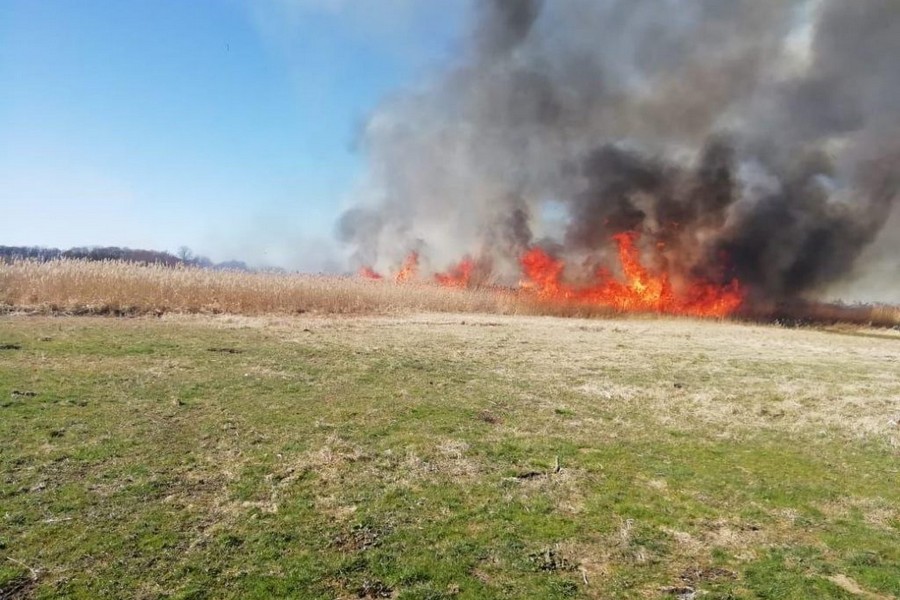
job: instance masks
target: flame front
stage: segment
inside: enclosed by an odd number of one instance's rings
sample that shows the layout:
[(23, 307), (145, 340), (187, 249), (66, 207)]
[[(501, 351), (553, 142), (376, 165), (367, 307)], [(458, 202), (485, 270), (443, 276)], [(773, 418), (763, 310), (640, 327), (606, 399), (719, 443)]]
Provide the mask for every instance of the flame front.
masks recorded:
[(365, 267), (360, 268), (358, 273), (360, 277), (367, 279), (378, 280), (383, 279), (383, 276), (378, 273), (368, 266), (363, 266)]
[(395, 282), (400, 283), (408, 281), (416, 277), (418, 273), (419, 259), (418, 253), (414, 251), (409, 254), (405, 260), (401, 268), (395, 275)]
[[(615, 278), (607, 269), (598, 269), (592, 282), (584, 285), (571, 285), (564, 280), (565, 262), (552, 256), (540, 247), (531, 247), (520, 258), (522, 277), (518, 287), (522, 293), (531, 295), (543, 302), (558, 303), (575, 303), (607, 307), (624, 312), (648, 312), (707, 317), (720, 317), (732, 314), (742, 305), (744, 292), (736, 279), (725, 285), (699, 280), (687, 282), (675, 289), (667, 272), (655, 272), (643, 264), (638, 246), (639, 236), (638, 232), (624, 232), (612, 236), (617, 248), (617, 256), (622, 275), (621, 280)], [(444, 272), (435, 274), (434, 281), (441, 286), (457, 288), (473, 288), (473, 275), (476, 268), (476, 261), (467, 256)], [(394, 281), (400, 283), (412, 281), (418, 276), (419, 256), (414, 252), (408, 255), (402, 266), (394, 275)], [(370, 268), (365, 267), (359, 271), (362, 276), (372, 279), (384, 278)]]
[(435, 281), (439, 284), (446, 287), (468, 288), (471, 282), (475, 264), (474, 260), (470, 257), (466, 256), (458, 263), (443, 273), (438, 273), (434, 275)]
[(701, 281), (691, 282), (676, 294), (667, 273), (652, 273), (641, 261), (637, 245), (638, 233), (627, 232), (612, 236), (618, 247), (618, 258), (625, 281), (618, 281), (605, 271), (599, 271), (593, 284), (580, 288), (563, 283), (562, 277), (565, 266), (563, 261), (553, 258), (540, 248), (531, 248), (522, 258), (521, 262), (525, 278), (520, 286), (532, 291), (543, 300), (573, 302), (606, 306), (625, 312), (651, 312), (708, 317), (727, 316), (739, 308), (743, 300), (743, 293), (737, 280), (723, 286)]

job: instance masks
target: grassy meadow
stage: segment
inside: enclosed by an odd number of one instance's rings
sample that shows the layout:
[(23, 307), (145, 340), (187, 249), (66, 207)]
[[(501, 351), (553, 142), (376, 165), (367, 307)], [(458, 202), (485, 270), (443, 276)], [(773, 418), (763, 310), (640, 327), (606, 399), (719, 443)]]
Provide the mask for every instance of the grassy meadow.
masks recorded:
[(0, 598), (741, 598), (900, 598), (900, 333), (852, 328), (825, 330), (658, 318), (587, 320), (526, 316), (412, 313), (396, 316), (287, 316), (169, 315), (129, 318), (8, 315), (0, 318)]

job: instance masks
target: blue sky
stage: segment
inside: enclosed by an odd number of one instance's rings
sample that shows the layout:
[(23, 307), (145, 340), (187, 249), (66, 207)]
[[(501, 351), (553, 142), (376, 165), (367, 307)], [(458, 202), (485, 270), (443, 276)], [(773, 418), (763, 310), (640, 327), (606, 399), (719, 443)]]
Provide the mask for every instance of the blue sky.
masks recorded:
[(453, 59), (466, 9), (465, 0), (190, 0), (2, 0), (0, 12), (0, 245), (115, 245), (174, 250), (183, 244), (218, 261), (230, 258), (307, 270), (323, 269), (339, 251), (332, 240), (334, 222), (364, 175), (365, 159), (354, 148), (354, 137), (367, 116), (383, 97), (420, 80), (434, 66)]

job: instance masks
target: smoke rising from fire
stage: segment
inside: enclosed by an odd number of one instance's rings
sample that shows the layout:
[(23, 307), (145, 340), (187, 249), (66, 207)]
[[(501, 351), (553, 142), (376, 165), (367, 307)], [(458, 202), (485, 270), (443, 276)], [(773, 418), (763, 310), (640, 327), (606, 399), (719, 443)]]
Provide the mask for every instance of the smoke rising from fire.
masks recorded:
[(597, 271), (616, 253), (615, 234), (637, 231), (650, 264), (674, 281), (740, 282), (753, 301), (778, 301), (812, 295), (854, 274), (860, 254), (877, 238), (897, 203), (900, 175), (900, 5), (894, 0), (569, 0), (565, 2), (494, 0), (480, 4), (459, 60), (417, 87), (394, 96), (370, 117), (361, 143), (371, 162), (365, 194), (340, 220), (338, 233), (359, 263), (386, 269), (399, 265), (410, 252), (417, 252), (424, 268), (439, 272), (469, 254), (492, 282), (517, 281), (523, 252), (536, 245), (566, 260), (566, 277), (574, 281)]

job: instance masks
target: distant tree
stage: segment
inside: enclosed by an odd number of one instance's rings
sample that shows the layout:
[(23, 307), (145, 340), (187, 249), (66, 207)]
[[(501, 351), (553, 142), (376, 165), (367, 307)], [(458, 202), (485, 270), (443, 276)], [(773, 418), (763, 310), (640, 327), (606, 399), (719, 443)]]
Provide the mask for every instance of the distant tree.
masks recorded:
[(0, 246), (0, 261), (8, 262), (14, 260), (27, 259), (41, 261), (48, 261), (59, 257), (63, 254), (59, 249), (53, 248)]
[(195, 258), (194, 254), (190, 248), (183, 245), (178, 248), (176, 255), (182, 262), (187, 263), (191, 263)]
[(205, 256), (199, 255), (195, 255), (191, 263), (199, 267), (206, 268), (212, 268), (215, 264), (212, 260)]

